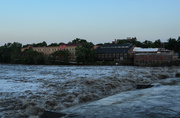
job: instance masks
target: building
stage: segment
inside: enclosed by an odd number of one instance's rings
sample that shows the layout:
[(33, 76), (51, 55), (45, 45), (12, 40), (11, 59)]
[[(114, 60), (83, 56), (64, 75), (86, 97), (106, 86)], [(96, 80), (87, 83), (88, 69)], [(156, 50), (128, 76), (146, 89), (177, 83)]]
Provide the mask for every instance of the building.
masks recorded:
[(27, 49), (32, 48), (34, 51), (41, 52), (47, 55), (49, 55), (55, 52), (60, 50), (59, 46), (45, 47), (37, 47), (29, 46), (25, 48), (21, 48), (22, 53), (25, 49)]
[(174, 53), (174, 51), (168, 50), (166, 50), (162, 48), (141, 48), (135, 47), (132, 52), (134, 56), (134, 65), (142, 66), (146, 66), (161, 65), (166, 64), (171, 62), (176, 61), (177, 57)]
[(37, 47), (29, 46), (25, 48), (21, 48), (21, 51), (24, 51), (26, 49), (32, 48), (34, 51), (41, 52), (47, 55), (49, 55), (57, 51), (62, 50), (68, 50), (70, 53), (69, 60), (72, 61), (76, 61), (76, 56), (75, 49), (78, 45), (82, 45), (80, 44), (64, 44), (57, 46), (43, 47)]
[(63, 44), (59, 46), (60, 50), (67, 50), (71, 53), (70, 54), (69, 60), (72, 61), (76, 61), (76, 56), (77, 58), (76, 54), (76, 50), (75, 49), (78, 45), (82, 45), (80, 44)]
[(146, 48), (134, 47), (133, 51), (131, 52), (135, 54), (140, 53), (156, 53), (160, 51), (160, 49), (158, 48)]
[(134, 46), (132, 45), (134, 44), (111, 44), (109, 45), (103, 45), (98, 47), (97, 50), (97, 60), (100, 61), (112, 61), (123, 62), (123, 61), (131, 58), (131, 51), (132, 51)]

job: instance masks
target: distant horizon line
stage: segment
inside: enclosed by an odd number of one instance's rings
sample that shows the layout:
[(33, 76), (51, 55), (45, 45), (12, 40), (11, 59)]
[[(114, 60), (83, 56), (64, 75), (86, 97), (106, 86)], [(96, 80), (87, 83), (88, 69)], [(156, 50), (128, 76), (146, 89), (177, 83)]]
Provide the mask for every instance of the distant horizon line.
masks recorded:
[[(103, 42), (105, 43), (98, 42), (100, 43), (94, 43), (91, 41), (89, 41), (83, 38), (79, 38), (79, 39), (83, 39), (87, 41), (88, 42), (90, 42), (94, 44), (95, 45), (100, 44), (111, 43), (115, 40), (120, 40), (118, 39), (122, 40), (126, 40), (130, 38), (133, 39), (131, 38), (136, 38), (136, 41), (138, 41), (142, 43), (145, 41), (149, 41), (154, 42), (157, 40), (159, 40), (163, 43), (167, 42), (169, 39), (174, 39), (178, 40), (179, 37), (180, 39), (180, 36), (178, 36), (177, 39), (173, 37), (174, 38), (171, 37), (169, 38), (165, 41), (161, 41), (161, 39), (157, 39), (153, 41), (149, 40), (147, 40), (139, 41), (137, 37), (126, 37), (126, 39), (124, 38), (116, 38), (113, 40), (109, 42)], [(39, 43), (46, 42), (47, 44), (48, 45), (52, 45), (50, 44), (55, 43), (59, 44), (56, 42), (52, 42), (48, 44), (47, 42), (47, 41), (44, 40), (36, 43), (35, 42), (31, 43), (28, 43), (24, 44), (20, 42), (16, 41), (12, 42), (8, 42), (0, 45), (0, 46), (4, 46), (6, 44), (10, 43), (14, 43), (14, 42), (22, 44), (22, 46), (30, 44), (31, 45)], [(70, 41), (67, 42), (67, 43), (60, 41), (59, 43), (69, 44)]]

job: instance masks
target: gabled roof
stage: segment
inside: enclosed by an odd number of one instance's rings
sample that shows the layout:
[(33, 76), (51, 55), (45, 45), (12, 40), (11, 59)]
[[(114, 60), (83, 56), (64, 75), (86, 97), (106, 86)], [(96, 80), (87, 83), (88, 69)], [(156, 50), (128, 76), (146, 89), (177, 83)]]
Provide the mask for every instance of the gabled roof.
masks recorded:
[(100, 53), (123, 53), (128, 52), (128, 50), (134, 45), (130, 44), (112, 44), (108, 45), (103, 45), (97, 48), (97, 52)]

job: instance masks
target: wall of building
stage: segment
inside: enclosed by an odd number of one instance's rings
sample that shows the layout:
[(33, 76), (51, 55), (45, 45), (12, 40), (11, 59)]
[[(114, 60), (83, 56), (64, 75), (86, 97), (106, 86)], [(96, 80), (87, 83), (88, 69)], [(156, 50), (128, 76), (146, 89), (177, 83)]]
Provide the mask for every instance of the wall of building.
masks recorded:
[(128, 54), (126, 53), (128, 52), (124, 53), (99, 53), (98, 56), (98, 60), (111, 61), (123, 61), (125, 57), (126, 59)]
[(148, 66), (160, 64), (168, 63), (172, 61), (173, 61), (173, 55), (160, 53), (158, 54), (157, 52), (156, 54), (148, 53), (150, 54), (146, 53), (142, 53), (138, 54), (135, 54), (134, 57), (134, 65), (144, 66)]
[(65, 48), (65, 49), (69, 51), (70, 53), (70, 61), (76, 61), (76, 56), (77, 58), (76, 54), (76, 50), (74, 49), (78, 46), (76, 45), (70, 45)]
[(45, 47), (35, 47), (29, 46), (26, 48), (21, 48), (21, 51), (24, 51), (26, 49), (32, 48), (34, 51), (41, 52), (47, 55), (49, 55), (57, 51), (62, 50), (67, 50), (71, 53), (70, 54), (69, 60), (72, 61), (76, 61), (76, 55), (75, 48), (79, 45), (81, 44), (63, 44), (59, 46)]
[(131, 50), (132, 51), (134, 46), (131, 44), (114, 44), (110, 45), (107, 45), (101, 46), (97, 48), (97, 57), (98, 61), (115, 61), (122, 62), (126, 60), (126, 61), (130, 59), (128, 58), (132, 58), (131, 54)]

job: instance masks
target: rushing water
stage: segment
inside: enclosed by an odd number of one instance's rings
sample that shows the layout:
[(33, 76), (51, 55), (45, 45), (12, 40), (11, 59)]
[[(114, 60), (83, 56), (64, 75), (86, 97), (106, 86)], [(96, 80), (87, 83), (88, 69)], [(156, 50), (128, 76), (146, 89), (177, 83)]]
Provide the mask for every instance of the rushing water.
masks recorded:
[[(179, 78), (175, 78), (175, 74), (180, 72), (179, 67), (158, 67), (154, 68), (148, 67), (117, 66), (47, 66), (39, 65), (41, 66), (33, 65), (12, 65), (0, 64), (0, 117), (6, 118), (11, 117), (27, 117), (38, 116), (42, 114), (44, 110), (57, 111), (57, 112), (65, 109), (69, 107), (88, 102), (97, 100), (125, 91), (130, 90), (134, 91), (137, 84), (143, 84), (158, 83), (158, 85), (165, 86), (164, 90), (168, 88), (169, 85), (174, 86), (180, 86), (176, 84)], [(130, 97), (134, 95), (134, 93), (130, 93)], [(147, 91), (146, 89), (141, 91)], [(176, 88), (179, 89), (179, 87)]]

